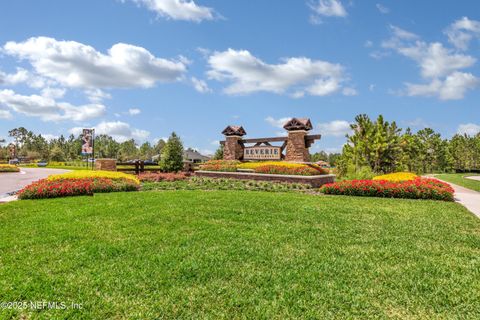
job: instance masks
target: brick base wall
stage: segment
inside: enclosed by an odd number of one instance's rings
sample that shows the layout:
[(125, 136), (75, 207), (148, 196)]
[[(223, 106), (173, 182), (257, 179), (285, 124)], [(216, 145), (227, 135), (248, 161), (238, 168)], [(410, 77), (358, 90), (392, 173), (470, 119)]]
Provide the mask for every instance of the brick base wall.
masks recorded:
[(112, 171), (117, 171), (116, 166), (116, 159), (96, 159), (95, 162), (95, 170)]
[(290, 175), (262, 174), (255, 173), (235, 172), (228, 172), (206, 171), (196, 171), (194, 175), (199, 177), (220, 178), (226, 178), (248, 180), (255, 180), (276, 182), (299, 183), (308, 184), (314, 187), (319, 187), (323, 185), (323, 184), (332, 183), (335, 181), (335, 175), (302, 176)]

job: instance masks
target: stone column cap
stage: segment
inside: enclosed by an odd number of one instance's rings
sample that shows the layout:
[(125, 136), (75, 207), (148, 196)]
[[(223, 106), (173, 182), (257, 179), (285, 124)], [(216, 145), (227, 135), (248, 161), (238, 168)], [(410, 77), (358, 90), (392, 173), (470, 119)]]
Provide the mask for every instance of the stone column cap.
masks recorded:
[(284, 124), (283, 128), (287, 130), (287, 131), (302, 130), (308, 131), (312, 129), (313, 127), (309, 118), (293, 118), (289, 120)]
[(242, 126), (240, 126), (228, 125), (222, 132), (222, 134), (226, 136), (241, 136), (246, 135), (246, 132)]

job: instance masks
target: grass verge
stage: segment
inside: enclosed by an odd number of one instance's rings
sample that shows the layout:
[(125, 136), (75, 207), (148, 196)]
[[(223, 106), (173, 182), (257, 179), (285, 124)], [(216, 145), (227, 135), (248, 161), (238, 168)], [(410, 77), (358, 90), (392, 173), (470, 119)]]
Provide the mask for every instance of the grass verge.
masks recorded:
[(57, 319), (96, 319), (209, 318), (213, 319), (260, 318), (276, 319), (295, 318), (449, 318), (478, 319), (480, 315), (480, 221), (458, 204), (438, 201), (387, 199), (239, 191), (154, 191), (150, 192), (99, 194), (93, 196), (16, 202), (0, 205), (0, 296), (2, 301), (56, 301), (81, 304), (81, 309), (46, 309), (36, 310), (0, 309), (0, 318)]
[(470, 179), (466, 179), (465, 177), (478, 175), (477, 174), (467, 173), (458, 173), (454, 174), (438, 174), (434, 176), (442, 180), (462, 186), (469, 189), (480, 192), (480, 181), (478, 181)]

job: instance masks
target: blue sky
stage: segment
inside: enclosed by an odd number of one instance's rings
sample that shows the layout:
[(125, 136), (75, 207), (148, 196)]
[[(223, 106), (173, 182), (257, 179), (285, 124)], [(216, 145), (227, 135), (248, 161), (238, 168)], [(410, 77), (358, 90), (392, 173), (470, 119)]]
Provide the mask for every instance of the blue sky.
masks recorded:
[(95, 127), (97, 132), (111, 134), (121, 141), (133, 137), (139, 142), (166, 137), (174, 130), (181, 135), (185, 145), (209, 153), (215, 150), (223, 128), (229, 124), (243, 125), (250, 137), (284, 135), (280, 125), (287, 117), (309, 117), (322, 138), (312, 150), (340, 151), (350, 124), (358, 113), (366, 113), (372, 117), (383, 114), (387, 120), (395, 120), (399, 126), (416, 130), (429, 126), (448, 138), (457, 132), (473, 133), (480, 131), (480, 69), (480, 4), (476, 1), (448, 1), (266, 0), (250, 1), (228, 0), (173, 0), (31, 1), (17, 0), (0, 2), (0, 137), (6, 137), (9, 129), (21, 126), (50, 137), (75, 133), (82, 127)]

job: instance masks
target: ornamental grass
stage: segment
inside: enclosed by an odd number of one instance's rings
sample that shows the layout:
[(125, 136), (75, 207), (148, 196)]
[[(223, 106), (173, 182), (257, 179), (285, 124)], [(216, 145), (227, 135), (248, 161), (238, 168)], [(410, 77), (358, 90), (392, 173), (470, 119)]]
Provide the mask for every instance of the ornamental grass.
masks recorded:
[(361, 196), (374, 197), (397, 198), (420, 199), (442, 200), (447, 201), (453, 201), (454, 190), (447, 184), (435, 179), (418, 177), (412, 180), (396, 182), (384, 180), (349, 180), (327, 184), (321, 187), (320, 191), (325, 194), (338, 195)]
[(377, 176), (372, 179), (375, 180), (381, 180), (397, 182), (400, 181), (409, 181), (418, 178), (416, 174), (408, 172), (396, 172), (398, 173), (394, 173)]
[(20, 170), (17, 166), (8, 164), (0, 164), (0, 172), (19, 172)]
[(60, 180), (72, 179), (95, 178), (105, 178), (113, 180), (121, 180), (125, 179), (133, 182), (138, 185), (140, 184), (140, 180), (135, 176), (131, 174), (127, 174), (122, 172), (108, 171), (98, 171), (79, 170), (60, 174), (52, 175), (47, 178), (49, 181)]
[(125, 178), (119, 178), (115, 179), (96, 177), (85, 177), (81, 178), (74, 178), (52, 179), (48, 178), (37, 181), (29, 185), (17, 193), (19, 199), (38, 199), (87, 195), (92, 195), (95, 193), (118, 192), (123, 191), (134, 191), (138, 190), (139, 186), (134, 180)]

